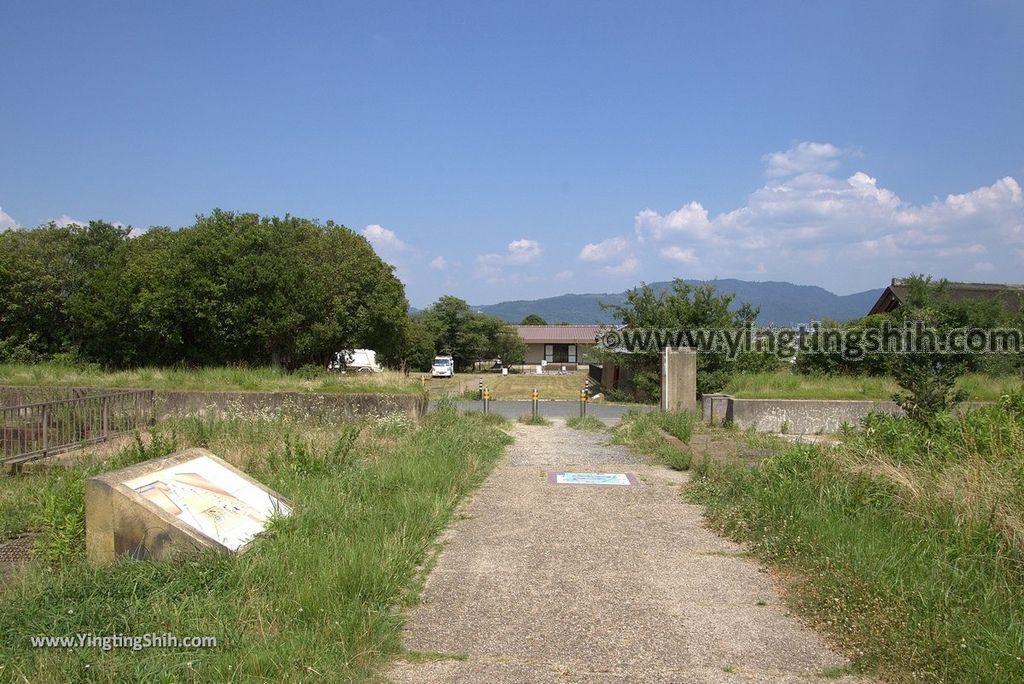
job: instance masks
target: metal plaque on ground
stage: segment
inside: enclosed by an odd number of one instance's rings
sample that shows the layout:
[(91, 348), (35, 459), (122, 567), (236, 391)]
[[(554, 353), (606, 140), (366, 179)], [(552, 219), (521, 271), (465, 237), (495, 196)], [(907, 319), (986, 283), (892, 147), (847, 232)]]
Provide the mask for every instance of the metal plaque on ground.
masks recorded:
[(548, 484), (571, 485), (627, 486), (638, 484), (638, 479), (631, 473), (592, 473), (553, 472), (548, 474)]

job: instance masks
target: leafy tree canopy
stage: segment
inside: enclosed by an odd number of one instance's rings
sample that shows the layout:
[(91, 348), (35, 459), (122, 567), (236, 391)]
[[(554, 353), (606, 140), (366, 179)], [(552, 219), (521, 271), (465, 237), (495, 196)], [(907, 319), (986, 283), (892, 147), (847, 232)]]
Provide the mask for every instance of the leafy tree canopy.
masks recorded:
[(374, 348), (386, 358), (399, 358), (409, 322), (403, 285), (365, 239), (340, 225), (287, 216), (280, 218), (216, 210), (182, 229), (155, 228), (136, 238), (129, 238), (130, 230), (94, 220), (88, 226), (46, 227), (0, 234), (0, 356), (49, 356), (62, 353), (112, 366), (227, 364), (325, 364), (336, 351), (347, 348)]

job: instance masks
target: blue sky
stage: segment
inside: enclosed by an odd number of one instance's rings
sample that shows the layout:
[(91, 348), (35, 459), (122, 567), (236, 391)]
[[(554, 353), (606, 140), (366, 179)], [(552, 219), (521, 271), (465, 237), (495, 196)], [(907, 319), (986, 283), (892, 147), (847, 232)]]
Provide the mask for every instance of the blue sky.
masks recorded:
[(0, 228), (31, 227), (47, 221), (101, 218), (144, 228), (154, 225), (183, 226), (214, 207), (335, 220), (367, 235), (384, 258), (395, 264), (416, 307), (448, 292), (478, 303), (578, 292), (606, 292), (674, 276), (794, 281), (846, 293), (884, 285), (891, 276), (917, 271), (958, 279), (1020, 282), (1024, 255), (1024, 4), (1018, 2), (910, 3), (736, 3), (480, 2), (392, 3), (133, 2), (7, 3), (0, 26), (4, 54), (0, 87)]

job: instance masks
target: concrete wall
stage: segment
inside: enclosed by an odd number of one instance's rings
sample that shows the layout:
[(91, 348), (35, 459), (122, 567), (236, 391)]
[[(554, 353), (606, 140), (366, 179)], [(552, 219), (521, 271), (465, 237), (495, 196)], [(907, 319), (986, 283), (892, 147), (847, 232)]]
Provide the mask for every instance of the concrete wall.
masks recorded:
[(902, 410), (892, 401), (842, 400), (786, 400), (764, 399), (740, 399), (730, 398), (729, 414), (734, 425), (742, 430), (752, 428), (758, 432), (787, 432), (793, 434), (809, 434), (836, 433), (840, 431), (844, 422), (854, 428), (859, 427), (862, 418), (872, 412), (902, 415)]
[[(705, 423), (715, 425), (731, 423), (740, 429), (753, 429), (758, 432), (801, 434), (827, 434), (840, 432), (844, 423), (854, 428), (859, 428), (864, 417), (872, 412), (903, 416), (903, 411), (893, 401), (839, 400), (742, 399), (723, 394), (707, 394), (702, 397), (702, 418)], [(992, 403), (984, 401), (969, 401), (958, 405), (955, 410), (971, 410), (981, 408)]]
[[(416, 395), (304, 393), (296, 392), (218, 392), (183, 390), (157, 390), (155, 394), (154, 417), (193, 413), (224, 412), (245, 413), (289, 411), (320, 418), (341, 420), (359, 417), (373, 417), (395, 412), (402, 412), (414, 419), (422, 418), (428, 409), (426, 396)], [(123, 391), (128, 388), (69, 388), (0, 386), (0, 406), (49, 401), (109, 392)]]
[(427, 397), (419, 395), (300, 393), (296, 392), (208, 392), (177, 390), (157, 390), (155, 397), (155, 411), (157, 417), (197, 413), (250, 413), (286, 411), (327, 420), (342, 420), (366, 417), (376, 417), (390, 413), (401, 412), (416, 420), (425, 416), (427, 408)]
[(76, 388), (32, 386), (0, 386), (0, 407), (12, 406), (16, 405), (48, 402), (98, 394), (116, 390), (102, 390), (94, 388)]

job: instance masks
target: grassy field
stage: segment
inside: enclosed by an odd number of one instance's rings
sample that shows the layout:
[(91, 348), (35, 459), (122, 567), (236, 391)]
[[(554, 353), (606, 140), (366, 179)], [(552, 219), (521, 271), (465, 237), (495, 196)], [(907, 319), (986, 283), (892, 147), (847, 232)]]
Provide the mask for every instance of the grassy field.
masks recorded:
[(577, 372), (568, 375), (546, 374), (512, 374), (505, 376), (495, 373), (471, 374), (458, 374), (453, 378), (427, 379), (426, 384), (432, 394), (448, 393), (476, 398), (480, 379), (490, 390), (492, 400), (529, 400), (534, 389), (538, 390), (540, 400), (577, 400), (587, 378), (586, 373)]
[[(892, 378), (800, 375), (784, 371), (775, 373), (741, 374), (734, 377), (723, 391), (739, 398), (763, 399), (849, 399), (888, 400), (900, 389)], [(970, 374), (961, 378), (957, 385), (968, 393), (970, 399), (994, 401), (1011, 392), (1024, 388), (1024, 378), (1009, 376), (996, 378), (978, 374)]]
[[(362, 681), (375, 677), (386, 658), (399, 655), (402, 609), (413, 601), (436, 548), (435, 537), (444, 529), (457, 503), (489, 473), (509, 439), (494, 420), (477, 415), (462, 416), (442, 406), (418, 428), (400, 414), (358, 424), (308, 424), (283, 419), (256, 420), (242, 416), (221, 419), (189, 418), (158, 424), (153, 441), (126, 449), (106, 462), (63, 473), (34, 474), (16, 480), (0, 479), (0, 491), (40, 492), (30, 503), (0, 510), (6, 529), (14, 529), (27, 514), (43, 532), (42, 552), (49, 558), (0, 589), (0, 681), (194, 682), (303, 681)], [(92, 569), (82, 558), (82, 481), (88, 471), (115, 467), (190, 445), (206, 446), (283, 494), (297, 506), (294, 516), (278, 521), (241, 556), (204, 555), (179, 564), (128, 561)], [(217, 648), (126, 650), (28, 648), (30, 635), (168, 633), (180, 636), (216, 636)]]
[(843, 444), (833, 449), (793, 444), (755, 468), (706, 460), (697, 465), (688, 497), (705, 505), (711, 522), (730, 536), (745, 542), (786, 580), (790, 605), (846, 650), (858, 671), (875, 673), (892, 682), (1024, 682), (1024, 470), (1024, 394), (1017, 394), (1002, 404), (961, 416), (945, 416), (931, 433), (905, 419), (876, 415), (862, 431), (845, 436)]
[(121, 371), (105, 371), (97, 367), (45, 364), (0, 364), (0, 385), (174, 389), (216, 391), (283, 391), (337, 393), (418, 393), (424, 391), (419, 376), (405, 377), (403, 373), (389, 371), (370, 374), (338, 374), (325, 371), (320, 376), (310, 377), (269, 367), (261, 368), (222, 367), (196, 369), (144, 368)]

